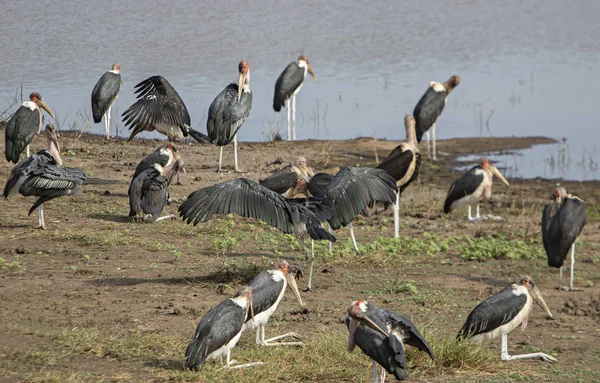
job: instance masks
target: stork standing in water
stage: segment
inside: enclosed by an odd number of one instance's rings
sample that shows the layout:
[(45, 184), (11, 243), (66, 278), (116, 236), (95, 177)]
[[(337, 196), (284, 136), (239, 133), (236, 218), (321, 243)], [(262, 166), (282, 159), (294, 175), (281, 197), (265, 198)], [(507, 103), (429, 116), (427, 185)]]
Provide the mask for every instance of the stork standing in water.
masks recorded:
[(199, 142), (205, 143), (206, 136), (192, 129), (189, 113), (185, 104), (177, 92), (166, 79), (161, 76), (152, 76), (136, 85), (137, 101), (122, 114), (124, 124), (132, 131), (128, 140), (129, 142), (139, 133), (143, 131), (156, 131), (167, 136), (170, 141), (181, 140), (190, 135)]
[[(322, 227), (322, 222), (329, 220), (333, 214), (332, 200), (328, 198), (324, 199), (287, 199), (281, 195), (251, 180), (243, 178), (217, 184), (196, 191), (190, 194), (185, 202), (180, 205), (179, 214), (188, 224), (192, 223), (196, 226), (200, 221), (208, 222), (214, 214), (236, 214), (244, 217), (259, 219), (287, 234), (296, 234), (301, 240), (303, 245), (305, 262), (308, 258), (308, 252), (306, 248), (304, 239), (307, 235), (314, 240), (328, 240), (333, 242), (337, 239)], [(309, 275), (309, 289), (311, 284), (312, 271)]]
[(94, 123), (100, 123), (104, 116), (106, 134), (106, 138), (110, 140), (110, 131), (111, 109), (112, 104), (116, 101), (122, 82), (120, 70), (120, 65), (116, 63), (112, 65), (112, 69), (103, 74), (94, 87), (91, 96), (91, 104)]
[[(508, 187), (509, 183), (495, 166), (491, 164), (487, 158), (482, 158), (480, 164), (472, 168), (452, 183), (447, 195), (444, 205), (444, 213), (448, 214), (453, 210), (468, 205), (468, 217), (469, 221), (484, 219), (493, 219), (500, 220), (503, 218), (491, 215), (485, 216), (480, 216), (479, 203), (481, 199), (488, 199), (491, 197), (493, 180), (494, 175), (499, 178)], [(477, 203), (475, 218), (471, 214), (471, 205)]]
[[(289, 64), (280, 75), (277, 80), (275, 86), (273, 105), (274, 112), (279, 112), (283, 106), (287, 109), (287, 140), (296, 140), (296, 95), (301, 89), (308, 72), (316, 82), (317, 79), (306, 57), (301, 55), (298, 60)], [(290, 110), (292, 115), (293, 135), (291, 134), (290, 115)]]
[(56, 132), (52, 124), (47, 124), (45, 131), (48, 149), (42, 150), (28, 157), (19, 163), (11, 170), (11, 174), (5, 186), (3, 195), (6, 198), (18, 192), (24, 196), (34, 196), (38, 197), (29, 211), (29, 216), (37, 207), (38, 211), (38, 224), (40, 229), (46, 229), (44, 218), (43, 203), (55, 198), (68, 195), (74, 195), (80, 188), (86, 179), (86, 176), (82, 169), (63, 167)]
[(385, 170), (395, 179), (398, 190), (394, 207), (394, 234), (395, 238), (399, 238), (400, 224), (400, 198), (402, 193), (418, 176), (421, 160), (421, 155), (416, 138), (414, 117), (410, 115), (405, 115), (406, 142), (400, 144), (376, 167)]
[[(434, 360), (434, 352), (413, 323), (407, 318), (395, 312), (380, 308), (369, 301), (358, 300), (352, 303), (348, 308), (345, 322), (349, 330), (348, 351), (352, 352), (357, 345), (365, 354), (373, 360), (372, 366), (373, 372), (373, 382), (385, 382), (386, 372), (394, 375), (399, 381), (407, 378), (406, 367), (406, 359), (404, 345), (407, 344), (427, 353)], [(382, 367), (381, 376), (377, 372), (377, 363)]]
[(246, 327), (256, 330), (256, 343), (263, 346), (300, 346), (304, 344), (300, 341), (288, 342), (274, 342), (282, 339), (290, 337), (298, 340), (302, 338), (295, 332), (288, 333), (265, 340), (265, 327), (271, 315), (275, 312), (285, 293), (286, 287), (290, 287), (294, 295), (302, 307), (304, 307), (295, 279), (295, 274), (289, 272), (289, 265), (287, 261), (281, 260), (277, 268), (273, 270), (264, 271), (257, 275), (247, 286), (252, 289), (253, 297), (252, 302), (254, 317), (247, 318)]
[(268, 177), (260, 181), (261, 185), (282, 195), (287, 198), (294, 198), (299, 193), (297, 181), (300, 179), (307, 181), (314, 175), (314, 171), (308, 166), (304, 157), (297, 157), (290, 165), (286, 166)]
[(554, 190), (553, 195), (553, 199), (556, 205), (556, 212), (554, 216), (551, 216), (552, 205), (545, 205), (542, 217), (542, 235), (544, 247), (548, 258), (548, 266), (560, 268), (560, 276), (559, 289), (562, 289), (563, 264), (571, 249), (570, 281), (568, 290), (575, 290), (573, 287), (575, 255), (575, 242), (580, 234), (586, 222), (586, 211), (584, 201), (578, 197), (567, 193), (566, 188), (560, 187)]
[[(231, 359), (231, 351), (235, 346), (239, 340), (243, 332), (246, 319), (249, 311), (252, 318), (254, 315), (252, 305), (252, 289), (248, 287), (244, 287), (234, 298), (227, 299), (216, 306), (207, 313), (200, 321), (195, 332), (194, 338), (187, 348), (185, 353), (186, 361), (186, 366), (191, 369), (196, 370), (207, 360), (220, 358), (222, 363), (222, 357), (226, 355), (226, 367), (228, 368), (237, 362)], [(255, 362), (247, 364), (235, 366), (234, 368), (240, 368), (264, 363), (260, 362)]]
[(520, 325), (526, 329), (528, 319), (533, 307), (533, 301), (537, 302), (550, 318), (554, 318), (533, 280), (526, 274), (520, 280), (518, 284), (513, 284), (505, 288), (497, 294), (479, 303), (471, 313), (457, 335), (457, 339), (468, 338), (475, 342), (480, 342), (493, 340), (501, 336), (501, 360), (506, 361), (524, 359), (539, 359), (550, 362), (557, 362), (557, 359), (547, 354), (539, 352), (512, 356), (508, 354), (508, 334)]
[(250, 79), (250, 71), (248, 61), (242, 60), (238, 66), (239, 75), (238, 78), (238, 83), (231, 83), (214, 99), (209, 108), (207, 123), (207, 141), (220, 147), (219, 164), (217, 172), (222, 172), (222, 163), (223, 147), (229, 144), (233, 141), (234, 149), (234, 172), (241, 172), (238, 165), (237, 142), (237, 133), (248, 116), (252, 106), (252, 94), (249, 83)]
[(5, 154), (7, 161), (17, 164), (22, 152), (26, 148), (28, 158), (30, 155), (30, 144), (35, 134), (41, 133), (42, 121), (43, 121), (41, 109), (43, 109), (54, 119), (54, 115), (39, 93), (34, 92), (30, 94), (30, 100), (23, 103), (16, 112), (12, 115), (5, 128)]
[(430, 86), (415, 107), (413, 113), (416, 123), (416, 139), (420, 143), (424, 133), (427, 138), (427, 148), (428, 158), (431, 158), (430, 137), (429, 131), (430, 127), (433, 140), (433, 161), (437, 160), (436, 151), (436, 122), (445, 107), (448, 95), (452, 92), (454, 88), (460, 84), (461, 79), (459, 75), (455, 75), (450, 77), (446, 83), (442, 83), (431, 81)]
[(130, 200), (130, 210), (129, 215), (130, 219), (140, 222), (157, 222), (167, 219), (174, 219), (178, 216), (172, 214), (161, 217), (160, 216), (169, 198), (169, 192), (168, 187), (171, 182), (172, 178), (183, 164), (182, 159), (177, 159), (172, 163), (164, 167), (157, 162), (150, 168), (145, 170), (133, 178), (128, 192)]

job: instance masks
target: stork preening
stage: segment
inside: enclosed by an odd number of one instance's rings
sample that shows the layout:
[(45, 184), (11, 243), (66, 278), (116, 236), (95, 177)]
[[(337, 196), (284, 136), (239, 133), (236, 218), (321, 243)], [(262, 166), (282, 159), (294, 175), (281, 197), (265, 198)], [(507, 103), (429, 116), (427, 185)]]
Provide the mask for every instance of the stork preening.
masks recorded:
[(575, 290), (573, 287), (575, 255), (575, 242), (580, 234), (586, 222), (586, 211), (584, 201), (578, 197), (567, 193), (566, 188), (560, 187), (554, 190), (552, 197), (556, 205), (556, 213), (551, 217), (552, 205), (545, 205), (542, 217), (542, 237), (544, 246), (548, 259), (548, 265), (552, 267), (556, 267), (560, 269), (559, 289), (562, 289), (563, 263), (571, 250), (570, 271), (570, 280), (568, 290)]
[[(142, 172), (153, 167), (154, 164), (158, 164), (164, 168), (172, 164), (177, 160), (181, 158), (180, 154), (176, 147), (171, 143), (161, 146), (140, 161), (136, 167), (132, 180), (134, 179)], [(176, 170), (177, 180), (176, 185), (180, 185), (179, 178), (180, 172), (181, 170), (185, 175), (186, 173), (182, 160)]]
[(304, 157), (297, 157), (291, 164), (286, 166), (268, 177), (260, 181), (261, 185), (282, 195), (287, 198), (293, 198), (301, 192), (298, 188), (298, 180), (303, 180), (307, 181), (314, 175), (314, 171), (308, 166)]
[(414, 117), (410, 115), (405, 116), (406, 141), (397, 146), (377, 167), (386, 171), (396, 180), (396, 184), (398, 188), (394, 205), (394, 234), (395, 238), (399, 238), (400, 224), (400, 198), (402, 193), (418, 176), (421, 160), (421, 155), (416, 138)]
[(30, 144), (35, 134), (41, 133), (42, 123), (43, 120), (41, 110), (43, 109), (54, 119), (54, 115), (39, 93), (34, 92), (30, 94), (29, 101), (25, 101), (11, 117), (8, 122), (5, 129), (5, 154), (7, 161), (17, 164), (23, 150), (27, 149), (27, 157), (30, 157)]
[[(276, 269), (264, 271), (257, 275), (247, 286), (252, 289), (253, 298), (252, 302), (254, 317), (247, 318), (246, 327), (251, 328), (256, 331), (256, 343), (263, 346), (302, 346), (301, 338), (299, 334), (292, 332), (267, 339), (265, 339), (265, 326), (271, 316), (276, 310), (284, 295), (287, 287), (289, 287), (301, 306), (304, 307), (296, 282), (295, 273), (290, 272), (288, 262), (282, 259)], [(286, 338), (292, 338), (296, 341), (288, 342), (276, 342)]]
[(457, 74), (449, 78), (447, 82), (443, 83), (432, 81), (429, 87), (425, 93), (421, 98), (415, 107), (413, 113), (416, 123), (416, 139), (420, 143), (424, 133), (427, 138), (427, 150), (428, 158), (431, 158), (430, 137), (429, 129), (431, 128), (431, 133), (433, 140), (433, 161), (437, 160), (436, 151), (436, 122), (445, 107), (448, 95), (452, 92), (454, 88), (460, 84), (461, 78)]
[(248, 61), (242, 60), (238, 66), (239, 75), (237, 83), (232, 83), (219, 93), (209, 107), (207, 123), (207, 141), (220, 147), (219, 162), (218, 172), (222, 172), (222, 165), (223, 147), (229, 144), (233, 141), (234, 149), (234, 172), (241, 172), (238, 165), (237, 140), (237, 133), (248, 116), (252, 106), (252, 93), (250, 89), (250, 71)]
[[(296, 140), (296, 96), (302, 87), (307, 73), (308, 72), (316, 82), (317, 79), (306, 57), (301, 55), (298, 60), (289, 64), (280, 75), (276, 81), (274, 93), (273, 108), (275, 112), (279, 112), (283, 106), (287, 109), (287, 137), (288, 141), (292, 140)], [(290, 112), (292, 116), (293, 134), (291, 133)]]
[[(185, 353), (186, 361), (186, 366), (191, 369), (196, 370), (207, 360), (220, 358), (222, 364), (222, 359), (225, 354), (226, 358), (226, 367), (228, 368), (237, 362), (231, 359), (231, 351), (235, 346), (239, 340), (243, 332), (246, 319), (249, 311), (252, 318), (254, 315), (252, 305), (252, 289), (248, 287), (244, 287), (234, 298), (227, 299), (222, 302), (209, 311), (200, 321), (195, 332), (194, 338), (187, 348)], [(248, 367), (252, 365), (263, 364), (260, 362), (256, 362), (235, 366), (234, 368)]]
[(38, 211), (38, 226), (42, 229), (46, 229), (44, 218), (43, 203), (58, 197), (75, 194), (80, 188), (86, 179), (86, 174), (80, 169), (67, 167), (63, 167), (56, 131), (52, 125), (48, 124), (45, 129), (47, 148), (40, 151), (28, 157), (19, 163), (13, 168), (5, 186), (3, 194), (5, 198), (18, 193), (24, 196), (34, 196), (38, 197), (29, 211), (29, 216), (37, 207)]
[(143, 222), (157, 222), (167, 219), (176, 219), (176, 215), (172, 214), (161, 217), (160, 216), (169, 199), (169, 192), (168, 188), (172, 178), (183, 164), (182, 159), (177, 159), (172, 163), (164, 167), (157, 162), (150, 168), (145, 170), (132, 179), (129, 190), (129, 199), (130, 209), (129, 216), (132, 221)]
[(112, 65), (112, 69), (103, 74), (92, 90), (91, 99), (92, 112), (94, 123), (100, 123), (103, 117), (105, 122), (106, 138), (110, 140), (110, 131), (111, 109), (112, 104), (116, 101), (122, 82), (120, 70), (120, 65), (116, 63)]
[[(345, 322), (349, 330), (348, 351), (352, 352), (357, 345), (365, 355), (372, 359), (373, 382), (385, 383), (386, 371), (400, 380), (407, 378), (406, 366), (405, 343), (427, 353), (433, 361), (434, 357), (433, 350), (412, 322), (407, 318), (395, 312), (377, 307), (370, 301), (359, 300), (354, 302), (348, 307)], [(381, 375), (377, 374), (377, 363), (382, 367)]]
[[(179, 214), (188, 225), (193, 222), (194, 226), (201, 222), (208, 222), (214, 214), (236, 214), (244, 217), (259, 219), (287, 234), (295, 234), (302, 240), (305, 261), (309, 258), (304, 239), (307, 235), (314, 240), (328, 240), (333, 242), (337, 239), (322, 227), (322, 222), (329, 220), (333, 212), (332, 199), (287, 199), (281, 195), (249, 179), (241, 178), (200, 189), (190, 194), (185, 202), (180, 205)], [(309, 273), (309, 289), (311, 281), (312, 273)]]
[(535, 300), (551, 319), (552, 314), (533, 279), (526, 274), (520, 280), (518, 284), (513, 284), (505, 288), (495, 295), (479, 303), (471, 313), (457, 335), (457, 339), (468, 338), (475, 342), (489, 341), (501, 337), (501, 360), (508, 361), (522, 359), (539, 359), (550, 362), (557, 362), (556, 358), (541, 352), (511, 356), (508, 352), (508, 334), (520, 325), (525, 329)]
[(161, 76), (153, 76), (135, 85), (137, 101), (122, 114), (124, 124), (132, 131), (128, 140), (129, 142), (139, 133), (145, 131), (156, 131), (167, 136), (170, 141), (181, 140), (190, 135), (199, 142), (205, 142), (205, 136), (191, 128), (191, 121), (187, 107), (177, 92), (166, 79)]
[[(493, 175), (497, 177), (508, 187), (509, 183), (495, 166), (491, 164), (487, 158), (482, 158), (480, 164), (472, 168), (452, 183), (448, 192), (444, 205), (444, 213), (448, 214), (453, 210), (460, 208), (468, 204), (468, 220), (471, 221), (483, 219), (490, 219), (501, 220), (501, 217), (489, 215), (480, 216), (479, 203), (481, 199), (490, 199), (492, 193)], [(476, 216), (472, 217), (471, 210), (471, 206), (476, 203)]]

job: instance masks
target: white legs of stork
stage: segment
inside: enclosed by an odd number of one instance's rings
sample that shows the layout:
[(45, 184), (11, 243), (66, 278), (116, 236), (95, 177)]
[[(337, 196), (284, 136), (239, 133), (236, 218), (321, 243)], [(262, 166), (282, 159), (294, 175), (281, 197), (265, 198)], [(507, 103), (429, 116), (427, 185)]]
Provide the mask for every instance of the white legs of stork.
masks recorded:
[(377, 369), (377, 364), (374, 360), (372, 363), (373, 377), (373, 383), (385, 383), (386, 373), (385, 369), (382, 366), (381, 373), (382, 374), (378, 374)]
[(43, 208), (43, 204), (38, 207), (38, 224), (40, 229), (45, 230), (46, 230), (44, 218)]
[(296, 97), (294, 94), (291, 98), (286, 101), (287, 119), (287, 139), (288, 141), (292, 140), (296, 141), (296, 119), (295, 115), (296, 109)]
[(105, 125), (106, 133), (106, 139), (109, 140), (110, 138), (110, 124), (111, 114), (111, 110), (112, 104), (108, 109), (104, 116)]
[[(233, 139), (234, 153), (234, 172), (242, 172), (239, 168), (238, 163), (237, 146), (238, 148), (237, 138), (237, 134), (236, 134)], [(217, 172), (222, 172), (222, 162), (223, 150), (223, 146), (220, 147), (219, 162), (219, 166), (217, 170)]]
[[(231, 360), (231, 350), (227, 349), (226, 365), (222, 367), (225, 368), (242, 368), (249, 367), (257, 365), (263, 365), (266, 363), (262, 362), (255, 362), (239, 365), (234, 366), (232, 365), (239, 363), (235, 360)], [(221, 357), (221, 364), (223, 364), (222, 355)]]
[[(431, 130), (431, 135), (429, 130), (426, 131), (425, 134), (427, 142), (427, 152), (428, 158), (434, 160), (432, 161), (437, 161), (436, 148), (436, 132), (435, 134), (436, 128), (436, 124), (434, 123), (430, 130)], [(433, 157), (431, 154), (432, 149), (431, 148), (431, 138), (433, 141)]]
[(494, 220), (499, 221), (503, 220), (503, 218), (499, 216), (489, 215), (480, 215), (480, 207), (479, 202), (478, 200), (476, 207), (476, 216), (472, 217), (471, 209), (471, 205), (468, 205), (468, 219), (469, 221), (488, 220)]
[(400, 195), (399, 190), (396, 194), (396, 201), (394, 205), (393, 204), (394, 216), (394, 238), (399, 238), (400, 224), (400, 206), (399, 208), (400, 202)]
[(563, 266), (560, 267), (560, 269), (559, 290), (574, 291), (583, 291), (583, 289), (575, 289), (573, 286), (574, 276), (575, 250), (575, 245), (574, 242), (571, 248), (570, 270), (570, 278), (569, 287), (563, 287), (562, 284), (563, 270)]
[[(285, 334), (267, 339), (265, 339), (265, 325), (260, 325), (256, 330), (256, 343), (263, 346), (304, 346), (303, 342), (299, 341), (302, 338), (300, 335), (294, 332), (290, 332)], [(292, 342), (275, 342), (275, 341), (289, 337), (299, 340)]]
[(177, 215), (175, 214), (171, 214), (161, 217), (157, 218), (155, 222), (157, 222), (168, 219), (176, 220), (177, 219)]
[(552, 356), (541, 352), (527, 354), (515, 355), (512, 356), (508, 354), (508, 334), (503, 334), (501, 338), (501, 361), (509, 361), (523, 359), (540, 359), (547, 362), (558, 362), (558, 360)]
[(26, 148), (27, 151), (26, 152), (28, 158), (30, 155), (30, 145), (28, 144)]
[(358, 247), (354, 233), (352, 223), (350, 223), (347, 225), (349, 232), (350, 236), (352, 240), (353, 246), (357, 254), (359, 254), (359, 250)]

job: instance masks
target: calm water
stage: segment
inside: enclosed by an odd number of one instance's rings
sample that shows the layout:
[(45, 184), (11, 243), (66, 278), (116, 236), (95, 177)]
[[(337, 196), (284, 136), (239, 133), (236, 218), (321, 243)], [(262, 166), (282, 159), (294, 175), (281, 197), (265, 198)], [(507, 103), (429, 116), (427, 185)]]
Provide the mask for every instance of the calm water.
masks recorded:
[[(0, 27), (4, 50), (0, 65), (1, 84), (0, 105), (5, 104), (23, 80), (25, 94), (37, 90), (60, 117), (64, 130), (76, 119), (78, 110), (88, 109), (91, 90), (100, 76), (115, 62), (120, 62), (124, 81), (117, 107), (119, 115), (134, 101), (133, 86), (150, 75), (161, 74), (173, 84), (187, 104), (194, 125), (205, 132), (205, 116), (211, 101), (225, 85), (237, 78), (237, 64), (243, 57), (250, 62), (254, 107), (239, 135), (239, 140), (263, 140), (271, 130), (286, 130), (285, 113), (274, 114), (271, 105), (274, 82), (282, 69), (302, 52), (309, 58), (319, 80), (308, 79), (297, 100), (298, 138), (343, 139), (366, 135), (392, 139), (404, 139), (403, 115), (411, 112), (431, 80), (443, 81), (456, 72), (464, 79), (452, 95), (438, 125), (438, 138), (476, 136), (543, 135), (566, 140), (572, 160), (564, 172), (567, 178), (582, 179), (576, 162), (587, 153), (596, 162), (600, 135), (597, 122), (600, 50), (600, 1), (567, 1), (549, 0), (494, 2), (485, 1), (413, 2), (346, 0), (342, 2), (300, 1), (174, 1), (166, 2), (131, 0), (127, 2), (82, 0), (75, 2), (37, 1), (33, 7), (10, 1), (3, 6), (4, 17)], [(524, 151), (523, 176), (544, 175), (534, 164), (546, 159), (547, 149)], [(104, 123), (93, 126), (94, 133), (102, 133)], [(597, 174), (583, 174), (584, 179), (600, 178)]]

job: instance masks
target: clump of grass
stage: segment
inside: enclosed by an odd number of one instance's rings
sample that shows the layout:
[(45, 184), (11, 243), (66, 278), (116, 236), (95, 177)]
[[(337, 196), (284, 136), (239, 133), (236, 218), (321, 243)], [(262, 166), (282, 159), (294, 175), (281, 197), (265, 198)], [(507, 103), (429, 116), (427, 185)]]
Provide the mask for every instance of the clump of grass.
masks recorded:
[(538, 241), (532, 238), (522, 240), (518, 239), (514, 240), (508, 240), (502, 235), (497, 237), (481, 238), (464, 238), (464, 242), (458, 245), (456, 249), (461, 253), (461, 257), (466, 260), (477, 261), (483, 261), (491, 259), (529, 259), (544, 258), (544, 254)]

